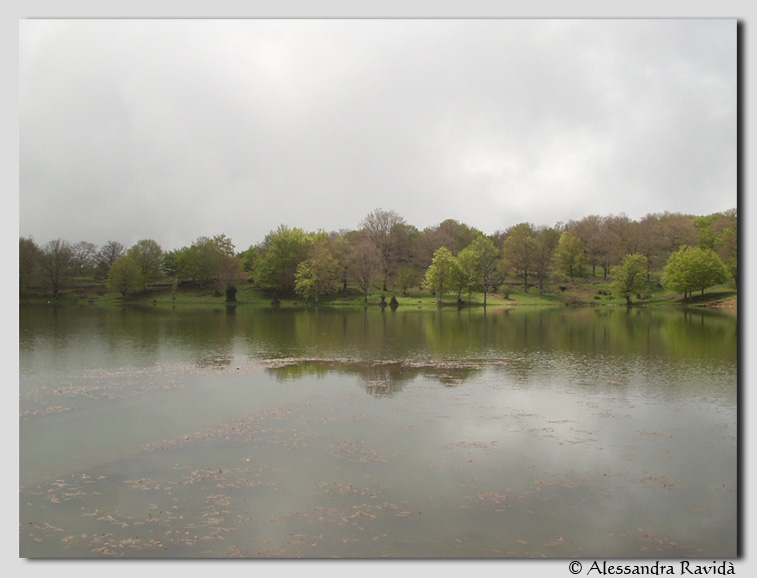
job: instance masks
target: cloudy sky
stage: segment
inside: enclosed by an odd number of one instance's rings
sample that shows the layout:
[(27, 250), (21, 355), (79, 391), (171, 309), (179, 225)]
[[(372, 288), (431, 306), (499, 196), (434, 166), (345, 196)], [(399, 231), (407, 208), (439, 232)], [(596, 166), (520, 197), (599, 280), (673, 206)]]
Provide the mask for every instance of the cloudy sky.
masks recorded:
[(737, 207), (737, 61), (735, 20), (521, 20), (517, 19), (405, 20), (314, 20), (23, 20), (19, 26), (20, 150), (19, 233), (42, 244), (54, 238), (130, 244), (142, 238), (154, 238), (166, 249), (179, 248), (204, 235), (227, 234), (242, 251), (282, 223), (311, 230), (355, 229), (374, 208), (394, 210), (420, 229), (453, 218), (488, 233), (525, 221), (547, 226), (592, 214), (626, 214), (633, 218), (664, 211), (705, 214)]

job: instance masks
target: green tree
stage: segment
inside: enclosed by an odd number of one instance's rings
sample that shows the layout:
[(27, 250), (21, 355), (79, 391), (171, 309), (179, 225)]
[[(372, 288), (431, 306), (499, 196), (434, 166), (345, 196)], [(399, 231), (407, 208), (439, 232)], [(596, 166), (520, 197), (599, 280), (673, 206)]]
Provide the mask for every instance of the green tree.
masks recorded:
[(298, 228), (290, 228), (282, 224), (276, 230), (269, 233), (256, 253), (254, 264), (253, 279), (259, 288), (276, 293), (293, 295), (295, 291), (295, 276), (299, 264), (308, 258), (308, 252), (313, 243), (313, 236)]
[(445, 247), (440, 247), (434, 254), (431, 264), (426, 272), (424, 282), (424, 286), (435, 294), (437, 307), (440, 307), (442, 303), (442, 298), (445, 291), (452, 284), (457, 266), (455, 258), (449, 249)]
[(180, 276), (180, 270), (183, 259), (183, 255), (187, 251), (188, 247), (183, 247), (183, 248), (170, 251), (164, 253), (161, 267), (162, 271), (165, 276), (178, 279)]
[(239, 256), (242, 260), (244, 268), (247, 272), (252, 273), (255, 269), (262, 250), (262, 245), (252, 245), (246, 250), (240, 253)]
[(472, 243), (458, 253), (456, 260), (457, 265), (454, 269), (454, 283), (456, 286), (459, 300), (461, 291), (466, 290), (468, 295), (468, 302), (470, 305), (472, 292), (480, 286), (479, 282), (480, 258), (478, 253)]
[(706, 216), (693, 218), (693, 220), (700, 234), (699, 247), (713, 249), (720, 257), (732, 278), (737, 282), (738, 264), (738, 244), (737, 240), (738, 230), (738, 220), (736, 208), (727, 211)]
[(536, 232), (532, 223), (520, 223), (511, 228), (508, 232), (508, 235), (503, 244), (503, 255), (506, 262), (519, 278), (523, 280), (524, 288), (525, 292), (528, 292), (529, 277), (533, 271), (535, 256), (535, 242)]
[(647, 259), (643, 254), (635, 253), (626, 256), (621, 265), (615, 267), (612, 273), (613, 277), (613, 281), (611, 285), (611, 290), (616, 297), (625, 297), (627, 305), (631, 306), (631, 296), (642, 292), (646, 287), (647, 283), (646, 279), (647, 271)]
[(714, 228), (714, 224), (718, 219), (720, 213), (715, 213), (710, 215), (694, 217), (692, 220), (695, 227), (699, 233), (699, 239), (698, 246), (703, 248), (716, 249), (718, 238)]
[(580, 275), (581, 270), (584, 259), (584, 251), (582, 242), (578, 235), (571, 230), (567, 230), (561, 234), (554, 256), (556, 267), (561, 274), (569, 277), (572, 281), (576, 275)]
[(457, 263), (460, 270), (458, 274), (463, 288), (468, 290), (470, 299), (471, 291), (480, 290), (484, 295), (484, 306), (486, 306), (488, 293), (503, 280), (502, 268), (500, 262), (500, 253), (492, 240), (481, 234), (457, 255)]
[(201, 286), (213, 281), (216, 277), (220, 261), (223, 256), (233, 256), (233, 245), (229, 255), (228, 248), (224, 248), (223, 239), (219, 241), (219, 238), (199, 237), (191, 246), (181, 251), (177, 258), (177, 276), (183, 281), (195, 281)]
[(316, 243), (312, 251), (312, 256), (298, 265), (295, 277), (295, 292), (305, 298), (306, 302), (312, 299), (317, 306), (321, 295), (333, 293), (338, 289), (339, 279), (339, 264), (337, 260), (328, 250), (328, 245), (324, 239)]
[(224, 234), (214, 235), (211, 240), (221, 253), (226, 256), (235, 256), (236, 252), (235, 247), (230, 238)]
[(411, 263), (406, 263), (399, 266), (396, 272), (395, 280), (398, 287), (401, 289), (404, 296), (408, 296), (408, 292), (410, 288), (417, 287), (421, 282), (423, 277), (423, 273)]
[(725, 266), (720, 258), (713, 250), (708, 248), (685, 246), (671, 255), (663, 273), (662, 282), (666, 289), (678, 293), (683, 293), (686, 300), (696, 290), (700, 290), (703, 295), (706, 288), (725, 282), (728, 278), (728, 273)]
[(128, 250), (126, 254), (135, 260), (140, 269), (142, 277), (142, 282), (144, 286), (157, 281), (163, 277), (162, 267), (163, 255), (163, 251), (160, 245), (155, 241), (151, 239), (145, 239), (139, 241)]
[(117, 258), (110, 268), (107, 279), (107, 285), (109, 289), (120, 293), (124, 298), (140, 291), (144, 286), (142, 269), (137, 262), (132, 256), (124, 255)]
[(476, 255), (476, 259), (478, 267), (477, 274), (477, 282), (478, 288), (484, 293), (484, 306), (486, 307), (488, 294), (498, 286), (503, 280), (504, 276), (500, 258), (500, 251), (491, 239), (482, 235), (475, 239), (470, 246)]

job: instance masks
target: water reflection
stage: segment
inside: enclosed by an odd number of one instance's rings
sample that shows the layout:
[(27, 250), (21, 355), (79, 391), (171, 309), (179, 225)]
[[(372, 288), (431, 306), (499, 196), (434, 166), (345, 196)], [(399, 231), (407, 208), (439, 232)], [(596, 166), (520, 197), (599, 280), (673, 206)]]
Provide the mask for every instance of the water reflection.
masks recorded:
[(402, 390), (405, 384), (413, 382), (419, 377), (436, 380), (446, 386), (452, 387), (460, 384), (474, 376), (481, 374), (490, 363), (473, 363), (464, 361), (454, 362), (416, 362), (408, 360), (384, 361), (359, 361), (347, 359), (311, 360), (295, 358), (273, 360), (263, 364), (278, 380), (292, 380), (312, 376), (322, 379), (332, 374), (337, 374), (357, 377), (367, 393), (378, 397), (394, 395)]
[(28, 363), (40, 347), (50, 348), (56, 362), (87, 363), (80, 357), (84, 349), (94, 348), (107, 356), (133, 355), (141, 363), (158, 362), (166, 349), (202, 364), (238, 354), (265, 359), (301, 357), (364, 360), (494, 359), (519, 351), (525, 355), (543, 352), (666, 359), (670, 358), (735, 364), (737, 335), (735, 318), (702, 312), (607, 308), (563, 309), (535, 311), (524, 310), (427, 312), (417, 311), (300, 311), (250, 307), (218, 308), (213, 310), (141, 308), (118, 309), (34, 307), (21, 306), (20, 351), (23, 363)]
[(20, 322), (20, 531), (22, 556), (45, 557), (719, 557), (736, 555), (736, 323), (732, 318), (696, 313), (602, 308), (514, 311), (301, 311), (237, 306), (212, 310), (119, 309), (22, 307)]

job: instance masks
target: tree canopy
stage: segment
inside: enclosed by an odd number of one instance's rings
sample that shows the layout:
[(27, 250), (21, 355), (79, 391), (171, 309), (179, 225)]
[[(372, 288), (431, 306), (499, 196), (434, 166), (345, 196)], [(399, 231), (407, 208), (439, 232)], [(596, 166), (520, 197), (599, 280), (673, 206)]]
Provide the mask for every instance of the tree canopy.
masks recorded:
[(575, 232), (569, 230), (562, 233), (559, 240), (555, 255), (556, 263), (558, 270), (573, 281), (575, 277), (580, 275), (581, 270), (584, 260), (585, 252), (580, 239)]
[[(724, 281), (720, 263), (735, 282), (738, 274), (738, 218), (736, 210), (697, 217), (676, 213), (649, 214), (636, 222), (625, 215), (593, 216), (549, 227), (523, 222), (490, 235), (450, 218), (420, 231), (395, 212), (378, 209), (368, 214), (356, 230), (308, 231), (283, 225), (269, 232), (262, 241), (239, 253), (225, 234), (198, 237), (190, 246), (166, 251), (153, 239), (143, 239), (128, 248), (116, 241), (109, 241), (99, 249), (85, 240), (72, 244), (60, 238), (39, 247), (31, 237), (19, 239), (19, 289), (23, 296), (43, 288), (56, 296), (74, 280), (89, 284), (122, 275), (123, 263), (109, 276), (118, 259), (127, 254), (139, 268), (142, 286), (158, 283), (191, 284), (227, 292), (249, 282), (256, 288), (280, 296), (302, 295), (311, 300), (329, 293), (359, 291), (365, 299), (376, 289), (408, 292), (414, 288), (431, 290), (440, 297), (446, 292), (468, 293), (482, 292), (485, 305), (490, 291), (519, 282), (527, 293), (536, 284), (543, 294), (551, 284), (612, 273), (618, 292), (630, 299), (625, 276), (631, 272), (628, 255), (642, 255), (646, 260), (645, 280), (651, 283), (661, 279), (666, 266), (665, 286), (688, 295)], [(692, 253), (681, 260), (683, 247), (712, 253)]]
[(515, 274), (523, 280), (524, 290), (528, 293), (529, 276), (533, 271), (535, 247), (534, 245), (536, 233), (534, 226), (530, 223), (520, 223), (509, 230), (508, 235), (503, 244), (503, 253), (505, 260), (515, 272)]
[(684, 246), (670, 256), (668, 263), (663, 272), (662, 283), (668, 290), (684, 294), (684, 298), (690, 297), (694, 290), (699, 290), (703, 294), (707, 288), (726, 281), (728, 277), (727, 269), (718, 255), (710, 248)]
[(299, 264), (308, 257), (308, 251), (313, 242), (313, 237), (300, 228), (292, 228), (282, 225), (267, 235), (259, 251), (253, 272), (254, 281), (262, 289), (283, 294), (295, 294), (295, 277)]
[(127, 254), (136, 262), (140, 269), (144, 286), (162, 279), (163, 249), (155, 240), (149, 239), (145, 239), (139, 241), (128, 250)]
[(318, 305), (320, 295), (328, 294), (336, 291), (338, 287), (339, 262), (329, 252), (325, 239), (315, 244), (309, 258), (299, 264), (295, 276), (295, 292), (305, 298), (306, 302), (312, 300)]
[(613, 270), (613, 281), (611, 286), (614, 294), (618, 297), (625, 298), (628, 305), (631, 305), (631, 297), (644, 291), (646, 287), (647, 283), (646, 275), (647, 271), (647, 257), (639, 253), (635, 253), (626, 256), (621, 264)]
[(144, 281), (141, 268), (135, 259), (128, 255), (122, 255), (116, 259), (110, 269), (107, 280), (107, 284), (110, 289), (119, 293), (124, 297), (138, 293), (144, 287)]
[(453, 282), (458, 266), (455, 258), (451, 251), (445, 247), (441, 247), (435, 253), (431, 264), (426, 272), (424, 280), (424, 287), (431, 291), (435, 294), (437, 306), (441, 306), (443, 295)]

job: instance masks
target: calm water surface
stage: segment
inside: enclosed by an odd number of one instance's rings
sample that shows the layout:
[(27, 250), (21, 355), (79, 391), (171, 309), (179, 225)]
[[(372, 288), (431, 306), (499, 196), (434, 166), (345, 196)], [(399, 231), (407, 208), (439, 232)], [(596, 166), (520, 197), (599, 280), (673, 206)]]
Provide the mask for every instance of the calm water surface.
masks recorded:
[(157, 558), (304, 557), (487, 558), (574, 557), (635, 558), (734, 557), (737, 552), (737, 330), (735, 318), (711, 314), (597, 308), (542, 311), (394, 311), (275, 310), (243, 307), (225, 310), (57, 308), (50, 306), (20, 307), (20, 556), (33, 558), (132, 557)]

